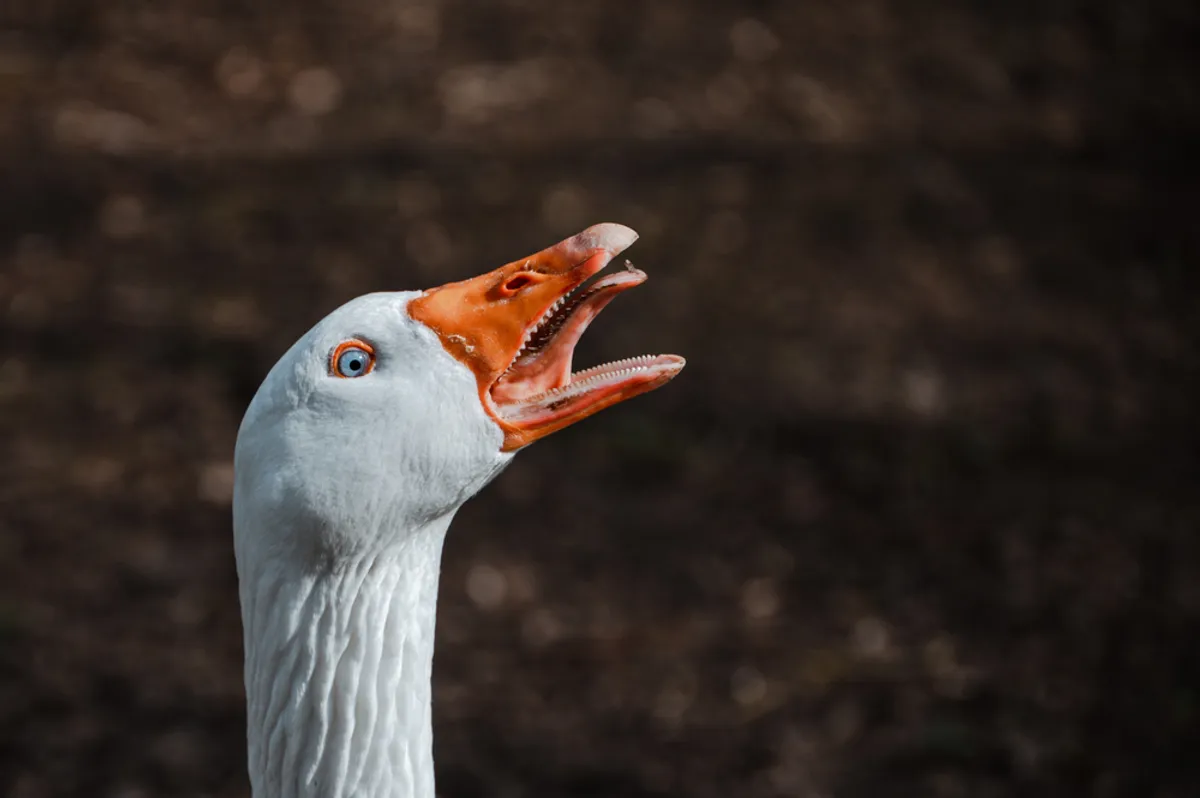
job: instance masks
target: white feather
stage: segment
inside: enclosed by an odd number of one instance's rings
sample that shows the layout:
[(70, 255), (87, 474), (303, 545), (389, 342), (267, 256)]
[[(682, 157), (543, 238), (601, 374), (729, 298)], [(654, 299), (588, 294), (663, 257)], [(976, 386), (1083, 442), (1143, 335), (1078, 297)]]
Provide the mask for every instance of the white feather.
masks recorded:
[[(500, 451), (503, 435), (481, 406), (473, 374), (443, 349), (433, 332), (410, 318), (405, 309), (414, 292), (362, 296), (333, 312), (298, 341), (272, 369), (249, 406), (239, 433), (235, 456), (234, 531), (244, 629), (250, 779), (255, 798), (432, 798), (434, 794), (430, 706), (430, 679), (442, 539), (456, 510), (512, 460)], [(376, 348), (377, 368), (365, 377), (344, 380), (328, 374), (328, 356), (338, 343), (358, 336)]]

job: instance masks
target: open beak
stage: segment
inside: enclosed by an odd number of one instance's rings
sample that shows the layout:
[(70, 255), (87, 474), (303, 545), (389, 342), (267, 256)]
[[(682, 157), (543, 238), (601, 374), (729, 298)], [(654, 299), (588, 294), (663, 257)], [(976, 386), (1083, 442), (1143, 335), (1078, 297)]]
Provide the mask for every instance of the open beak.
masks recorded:
[(589, 323), (617, 294), (645, 281), (647, 275), (631, 265), (580, 287), (638, 238), (634, 231), (620, 224), (601, 223), (538, 253), (475, 278), (428, 290), (409, 304), (409, 314), (435, 331), (448, 351), (476, 374), (482, 405), (505, 432), (504, 451), (513, 451), (602, 409), (665, 384), (685, 366), (684, 358), (674, 355), (641, 356), (572, 372), (573, 349)]

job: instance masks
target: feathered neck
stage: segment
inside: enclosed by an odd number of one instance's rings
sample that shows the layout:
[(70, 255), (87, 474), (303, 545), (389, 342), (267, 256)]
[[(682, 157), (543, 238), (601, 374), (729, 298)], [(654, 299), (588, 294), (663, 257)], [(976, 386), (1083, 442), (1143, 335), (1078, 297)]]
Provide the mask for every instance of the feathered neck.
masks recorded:
[(248, 762), (254, 798), (432, 798), (434, 794), (430, 685), (441, 548), (452, 514), (393, 538), (397, 543), (367, 552), (331, 559), (327, 564), (301, 569), (288, 559), (273, 560), (255, 573), (239, 573), (246, 655), (245, 676), (248, 704)]

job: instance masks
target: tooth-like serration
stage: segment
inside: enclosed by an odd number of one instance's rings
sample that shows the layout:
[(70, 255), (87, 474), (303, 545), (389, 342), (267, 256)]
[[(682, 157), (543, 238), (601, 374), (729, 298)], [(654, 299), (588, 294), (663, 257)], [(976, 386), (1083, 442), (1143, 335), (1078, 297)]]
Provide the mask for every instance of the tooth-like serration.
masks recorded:
[(571, 294), (569, 293), (556, 300), (526, 332), (517, 354), (518, 357), (527, 350), (530, 341), (567, 301)]
[(613, 376), (615, 368), (623, 372), (637, 370), (644, 368), (644, 364), (655, 359), (655, 355), (642, 355), (599, 365), (574, 374), (571, 378), (572, 383), (582, 381), (588, 381), (598, 377)]
[[(578, 286), (557, 299), (525, 333), (521, 344), (505, 372), (507, 374), (515, 365), (518, 359), (530, 351), (530, 345), (534, 338), (552, 321), (559, 320), (559, 326), (573, 312), (574, 308), (590, 296), (594, 291), (590, 289), (581, 292)], [(607, 364), (590, 369), (585, 374), (625, 363), (632, 362), (642, 358), (630, 358), (625, 360)], [(557, 326), (546, 339), (550, 340), (558, 332)], [(547, 341), (539, 341), (538, 348), (543, 347)], [(567, 306), (567, 312), (562, 315), (558, 312)], [(569, 387), (563, 385), (560, 390)]]
[(591, 368), (578, 374), (573, 374), (570, 381), (566, 384), (514, 402), (498, 405), (497, 410), (506, 418), (517, 418), (526, 412), (534, 411), (550, 402), (563, 400), (592, 390), (605, 383), (619, 382), (639, 372), (651, 371), (658, 356), (646, 355), (616, 361)]
[(526, 405), (540, 401), (550, 397), (557, 397), (591, 387), (602, 382), (620, 379), (649, 368), (648, 363), (658, 357), (654, 355), (644, 355), (603, 364), (572, 375), (568, 383), (522, 400), (521, 404)]
[(522, 342), (517, 351), (506, 372), (511, 370), (517, 359), (527, 351), (532, 338), (545, 323), (549, 320), (565, 301), (567, 297), (565, 296), (559, 299), (548, 308), (536, 322), (527, 329), (523, 337)]

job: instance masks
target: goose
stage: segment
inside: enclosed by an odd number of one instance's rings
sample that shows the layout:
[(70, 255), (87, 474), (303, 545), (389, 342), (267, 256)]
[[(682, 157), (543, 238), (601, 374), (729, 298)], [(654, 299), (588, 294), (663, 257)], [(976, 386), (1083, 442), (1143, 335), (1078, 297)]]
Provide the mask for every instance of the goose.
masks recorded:
[(616, 295), (643, 282), (647, 275), (630, 264), (590, 280), (638, 238), (633, 229), (606, 222), (484, 275), (428, 290), (372, 293), (353, 299), (330, 313), (287, 350), (269, 372), (247, 408), (237, 436), (234, 459), (233, 536), (244, 634), (248, 769), (254, 798), (434, 798), (431, 724), (431, 673), (440, 560), (444, 537), (457, 509), (508, 465), (517, 450), (598, 411), (663, 385), (682, 370), (685, 360), (675, 355), (642, 356), (572, 372), (573, 348), (590, 322)]

